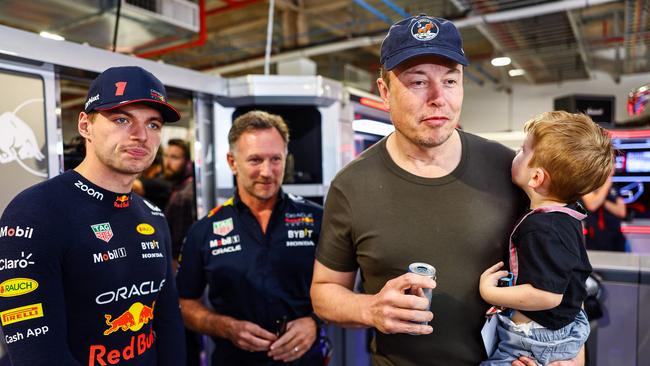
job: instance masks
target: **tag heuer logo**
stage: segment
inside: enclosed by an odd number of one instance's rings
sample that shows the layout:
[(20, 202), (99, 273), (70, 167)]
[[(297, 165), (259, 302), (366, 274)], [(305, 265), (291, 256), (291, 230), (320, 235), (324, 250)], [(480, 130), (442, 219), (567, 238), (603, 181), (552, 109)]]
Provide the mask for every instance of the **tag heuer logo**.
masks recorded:
[(110, 223), (106, 222), (108, 223), (103, 223), (99, 224), (91, 225), (91, 227), (94, 233), (97, 238), (104, 241), (108, 243), (113, 236), (113, 233), (111, 228)]
[(219, 221), (213, 223), (213, 233), (221, 236), (224, 236), (230, 233), (234, 228), (232, 217), (227, 219)]

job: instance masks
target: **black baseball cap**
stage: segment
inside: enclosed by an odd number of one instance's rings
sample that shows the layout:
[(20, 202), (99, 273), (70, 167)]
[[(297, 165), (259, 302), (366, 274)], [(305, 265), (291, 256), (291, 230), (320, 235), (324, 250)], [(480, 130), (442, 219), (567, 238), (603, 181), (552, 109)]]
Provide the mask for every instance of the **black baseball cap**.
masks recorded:
[(382, 42), (380, 56), (380, 62), (387, 71), (391, 70), (403, 62), (414, 57), (424, 55), (435, 55), (450, 59), (464, 66), (468, 66), (468, 61), (463, 50), (462, 38), (456, 26), (450, 21), (442, 18), (430, 17), (424, 14), (420, 14), (402, 20), (392, 25), (386, 37)]
[(176, 122), (181, 118), (178, 111), (168, 103), (164, 84), (151, 73), (138, 66), (111, 67), (101, 73), (92, 83), (89, 90), (84, 111), (88, 113), (95, 111), (106, 111), (117, 107), (134, 103), (143, 103), (159, 111), (164, 122)]

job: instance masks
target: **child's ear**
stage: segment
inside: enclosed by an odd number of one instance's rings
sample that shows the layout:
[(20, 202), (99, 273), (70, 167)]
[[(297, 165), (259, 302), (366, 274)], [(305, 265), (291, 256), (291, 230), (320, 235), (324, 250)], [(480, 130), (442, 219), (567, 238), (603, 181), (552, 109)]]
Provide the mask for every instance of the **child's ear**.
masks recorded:
[(550, 182), (550, 175), (543, 169), (538, 167), (534, 169), (534, 172), (529, 181), (528, 184), (532, 189), (537, 189)]

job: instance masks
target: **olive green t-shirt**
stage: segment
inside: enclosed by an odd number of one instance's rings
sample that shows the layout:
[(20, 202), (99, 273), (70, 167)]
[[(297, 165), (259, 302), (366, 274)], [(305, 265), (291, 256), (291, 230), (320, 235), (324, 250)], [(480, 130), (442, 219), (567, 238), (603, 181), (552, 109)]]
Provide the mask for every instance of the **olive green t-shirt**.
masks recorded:
[(339, 172), (333, 181), (327, 197), (317, 255), (318, 261), (332, 270), (346, 272), (360, 270), (363, 288), (368, 295), (378, 293), (387, 281), (405, 273), (412, 262), (427, 262), (437, 269), (437, 288), (433, 290), (431, 309), (434, 314), (432, 335), (416, 336), (404, 334), (388, 335), (377, 331), (372, 358), (374, 365), (476, 365), (486, 357), (480, 333), (488, 305), (480, 298), (478, 287), (480, 274), (491, 265), (507, 258), (508, 236), (517, 218), (525, 206), (525, 195), (511, 182), (510, 169), (514, 152), (500, 144), (460, 131), (462, 155), (459, 165), (451, 174), (440, 178), (425, 178), (414, 175), (398, 167), (390, 157), (386, 148), (386, 138), (380, 141)]

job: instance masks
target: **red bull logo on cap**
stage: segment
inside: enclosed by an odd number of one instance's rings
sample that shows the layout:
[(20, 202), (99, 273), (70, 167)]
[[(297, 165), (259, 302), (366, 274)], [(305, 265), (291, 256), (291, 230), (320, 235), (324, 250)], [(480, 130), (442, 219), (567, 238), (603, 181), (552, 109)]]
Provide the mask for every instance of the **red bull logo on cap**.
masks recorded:
[(106, 324), (110, 327), (102, 334), (108, 335), (119, 330), (124, 331), (130, 330), (136, 332), (140, 330), (147, 323), (154, 318), (154, 312), (155, 300), (150, 307), (139, 302), (132, 304), (129, 309), (117, 317), (113, 319), (110, 314), (105, 314)]
[(165, 98), (163, 94), (155, 90), (151, 89), (150, 91), (152, 99), (155, 99), (160, 101), (165, 102)]

